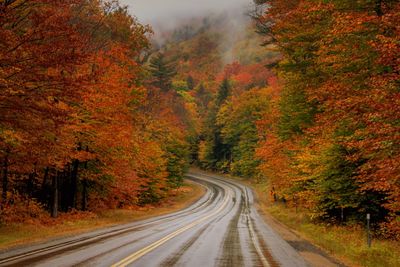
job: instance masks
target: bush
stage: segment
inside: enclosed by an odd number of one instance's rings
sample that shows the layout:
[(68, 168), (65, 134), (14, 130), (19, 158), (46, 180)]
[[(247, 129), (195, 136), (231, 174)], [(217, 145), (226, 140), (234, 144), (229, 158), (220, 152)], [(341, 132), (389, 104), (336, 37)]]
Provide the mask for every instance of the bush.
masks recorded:
[(47, 221), (50, 219), (49, 215), (42, 204), (40, 204), (37, 200), (28, 198), (20, 195), (18, 193), (9, 196), (6, 203), (3, 208), (0, 212), (0, 222), (4, 224), (19, 223), (42, 223)]

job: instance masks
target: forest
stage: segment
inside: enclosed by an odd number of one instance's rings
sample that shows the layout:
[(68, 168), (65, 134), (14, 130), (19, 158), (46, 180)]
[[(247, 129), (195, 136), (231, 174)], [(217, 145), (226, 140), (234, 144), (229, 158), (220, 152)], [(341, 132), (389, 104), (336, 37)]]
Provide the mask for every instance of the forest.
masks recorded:
[(121, 207), (126, 205), (143, 204), (159, 201), (172, 188), (180, 185), (187, 163), (187, 152), (186, 138), (191, 128), (189, 114), (176, 93), (159, 85), (156, 70), (144, 69), (143, 64), (150, 50), (149, 35), (152, 29), (141, 24), (115, 1), (56, 1), (50, 0), (20, 1), (4, 1), (0, 6), (1, 110), (0, 135), (2, 179), (1, 220), (6, 222), (41, 216), (47, 209), (53, 217), (57, 217), (59, 211), (90, 210)]
[[(179, 187), (189, 166), (194, 165), (207, 170), (238, 176), (257, 183), (267, 183), (273, 200), (306, 210), (315, 221), (333, 224), (363, 224), (367, 213), (371, 214), (374, 231), (381, 237), (400, 240), (400, 26), (400, 3), (395, 0), (255, 0), (251, 10), (238, 10), (185, 20), (173, 29), (162, 32), (162, 41), (154, 41), (152, 27), (142, 24), (119, 1), (81, 0), (7, 0), (0, 3), (0, 128), (1, 200), (0, 223), (9, 223), (34, 218), (57, 217), (60, 212), (92, 211), (162, 202), (171, 189)], [(240, 25), (232, 24), (232, 18), (247, 13)]]

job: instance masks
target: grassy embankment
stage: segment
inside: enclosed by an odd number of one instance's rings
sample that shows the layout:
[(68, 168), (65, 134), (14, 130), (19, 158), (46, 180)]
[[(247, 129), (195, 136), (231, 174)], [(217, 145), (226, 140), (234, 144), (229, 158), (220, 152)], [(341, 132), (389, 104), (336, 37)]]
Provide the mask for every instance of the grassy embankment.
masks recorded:
[(390, 267), (400, 266), (400, 242), (388, 240), (380, 240), (376, 238), (372, 239), (372, 247), (368, 249), (365, 230), (360, 226), (337, 226), (313, 223), (310, 218), (304, 210), (297, 210), (294, 208), (286, 206), (282, 204), (273, 204), (269, 198), (269, 188), (267, 184), (259, 183), (248, 183), (254, 190), (257, 194), (261, 210), (271, 215), (276, 219), (293, 230), (297, 234), (319, 247), (344, 263), (349, 266)]
[(205, 190), (202, 186), (187, 181), (184, 186), (172, 193), (170, 197), (166, 199), (157, 206), (149, 206), (132, 209), (127, 209), (109, 210), (98, 213), (77, 213), (76, 216), (70, 214), (55, 220), (49, 225), (31, 223), (6, 225), (0, 226), (0, 249), (4, 249), (16, 246), (30, 244), (38, 242), (42, 242), (51, 239), (70, 236), (94, 230), (119, 224), (127, 223), (165, 214), (180, 210), (190, 205), (202, 196)]

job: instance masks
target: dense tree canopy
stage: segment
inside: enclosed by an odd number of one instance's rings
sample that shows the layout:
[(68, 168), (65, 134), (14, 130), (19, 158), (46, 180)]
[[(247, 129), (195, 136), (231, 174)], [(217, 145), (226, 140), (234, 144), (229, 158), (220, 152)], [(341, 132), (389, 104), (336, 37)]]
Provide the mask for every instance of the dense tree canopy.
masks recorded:
[[(399, 28), (395, 26), (400, 17), (400, 7), (397, 1), (288, 1), (270, 0), (267, 11), (256, 18), (259, 32), (265, 37), (265, 43), (275, 44), (284, 56), (277, 69), (284, 84), (276, 104), (277, 114), (266, 116), (260, 131), (267, 134), (267, 140), (260, 145), (259, 154), (264, 161), (264, 168), (276, 189), (289, 198), (299, 198), (319, 215), (339, 219), (344, 208), (344, 216), (361, 219), (365, 213), (371, 213), (375, 221), (387, 222), (391, 231), (399, 233), (399, 182), (400, 166), (399, 120), (400, 116), (399, 103)], [(284, 174), (274, 167), (278, 159), (285, 168)], [(277, 153), (271, 154), (271, 149)]]
[[(144, 68), (138, 63), (142, 55), (149, 47), (148, 36), (151, 32), (149, 28), (142, 25), (115, 1), (86, 1), (76, 0), (60, 1), (32, 0), (2, 1), (0, 5), (0, 149), (2, 182), (1, 221), (14, 220), (37, 200), (50, 210), (53, 217), (57, 216), (58, 210), (67, 211), (72, 209), (95, 210), (104, 206), (113, 207), (151, 202), (162, 198), (173, 184), (168, 183), (168, 177), (174, 177), (173, 187), (179, 185), (187, 162), (186, 145), (183, 137), (187, 127), (175, 110), (185, 109), (183, 103), (178, 103), (166, 95), (162, 86), (151, 91), (143, 86), (145, 74)], [(175, 103), (175, 108), (170, 106), (171, 101)]]

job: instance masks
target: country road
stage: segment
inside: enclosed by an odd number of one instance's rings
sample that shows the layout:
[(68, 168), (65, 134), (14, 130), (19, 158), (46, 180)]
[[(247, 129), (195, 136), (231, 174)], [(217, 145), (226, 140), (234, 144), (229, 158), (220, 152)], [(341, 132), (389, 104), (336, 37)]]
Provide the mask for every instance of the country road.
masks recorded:
[(0, 254), (0, 266), (139, 266), (149, 267), (154, 266), (188, 266), (192, 267), (219, 266), (308, 266), (301, 256), (285, 241), (265, 223), (253, 205), (253, 195), (250, 189), (238, 183), (215, 176), (211, 176), (192, 172), (187, 175), (189, 179), (201, 184), (207, 189), (205, 195), (191, 206), (179, 212), (121, 226), (100, 230), (70, 238), (57, 240), (44, 244), (12, 250)]

